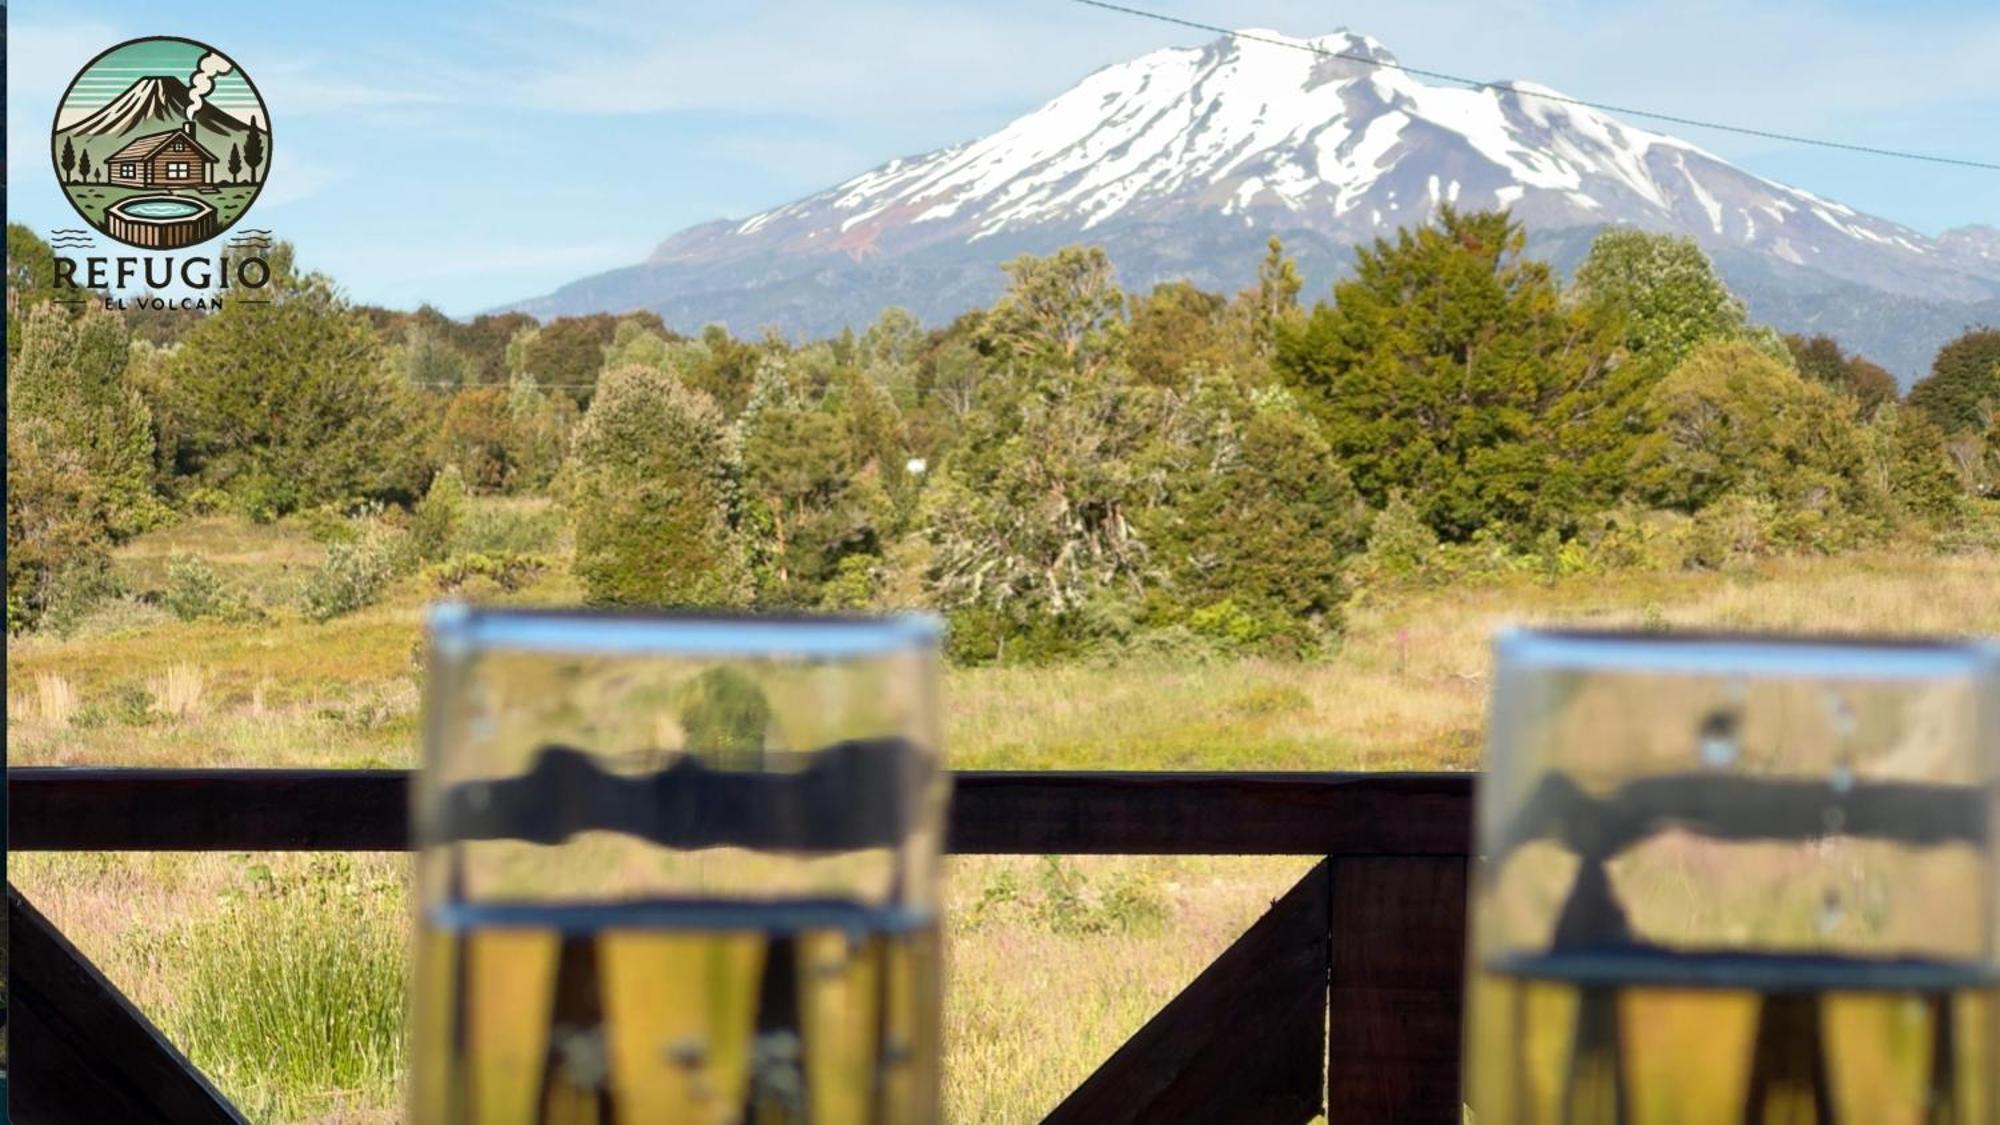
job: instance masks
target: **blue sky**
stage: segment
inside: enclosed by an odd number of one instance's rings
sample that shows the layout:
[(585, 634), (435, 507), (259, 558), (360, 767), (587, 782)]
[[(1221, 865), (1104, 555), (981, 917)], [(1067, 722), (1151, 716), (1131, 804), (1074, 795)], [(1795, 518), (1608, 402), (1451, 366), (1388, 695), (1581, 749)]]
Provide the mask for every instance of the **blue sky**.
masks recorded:
[[(1043, 102), (1092, 69), (1157, 47), (1201, 42), (1207, 36), (1055, 0), (672, 3), (606, 0), (543, 4), (418, 0), (137, 6), (92, 0), (17, 0), (8, 7), (9, 217), (40, 229), (73, 224), (42, 156), (53, 107), (72, 74), (105, 46), (141, 35), (181, 35), (214, 43), (250, 74), (271, 110), (275, 160), (255, 215), (360, 300), (406, 307), (427, 301), (460, 316), (644, 257), (662, 238), (689, 224), (778, 205), (886, 160), (976, 136)], [(1343, 26), (1378, 37), (1406, 64), (1494, 79), (1533, 79), (1580, 97), (1875, 145), (2000, 160), (2000, 4), (1990, 0), (1356, 0), (1131, 0), (1185, 18), (1316, 35)], [(1969, 222), (2000, 224), (2000, 173), (1873, 159), (1691, 129), (1682, 134), (1749, 169), (1932, 233)]]

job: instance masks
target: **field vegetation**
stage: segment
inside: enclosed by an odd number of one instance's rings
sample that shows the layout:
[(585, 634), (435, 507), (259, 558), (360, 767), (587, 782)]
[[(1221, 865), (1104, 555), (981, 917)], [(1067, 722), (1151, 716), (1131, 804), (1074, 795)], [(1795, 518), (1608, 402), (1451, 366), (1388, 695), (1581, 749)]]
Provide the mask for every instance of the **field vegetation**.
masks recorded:
[[(2000, 330), (1969, 330), (1906, 398), (1865, 357), (1755, 327), (1691, 244), (1632, 231), (1603, 235), (1573, 285), (1528, 258), (1508, 217), (1452, 214), (1361, 251), (1352, 277), (1309, 308), (1275, 239), (1254, 287), (1230, 297), (1175, 283), (1128, 295), (1100, 252), (1080, 247), (1011, 263), (1008, 295), (937, 330), (893, 309), (867, 329), (820, 342), (673, 332), (648, 314), (534, 321), (358, 308), (278, 248), (275, 305), (195, 316), (72, 310), (49, 301), (49, 249), (18, 227), (8, 237), (8, 752), (13, 765), (409, 767), (417, 757), (421, 607), (432, 600), (940, 611), (950, 623), (946, 750), (958, 768), (1475, 769), (1480, 757), (1491, 631), (1505, 623), (1957, 633), (2000, 633)], [(260, 1121), (395, 1120), (410, 884), (403, 856), (15, 855), (9, 876)], [(949, 1102), (954, 1121), (1027, 1121), (1074, 1085), (1309, 865), (1303, 860), (964, 858), (950, 868)]]

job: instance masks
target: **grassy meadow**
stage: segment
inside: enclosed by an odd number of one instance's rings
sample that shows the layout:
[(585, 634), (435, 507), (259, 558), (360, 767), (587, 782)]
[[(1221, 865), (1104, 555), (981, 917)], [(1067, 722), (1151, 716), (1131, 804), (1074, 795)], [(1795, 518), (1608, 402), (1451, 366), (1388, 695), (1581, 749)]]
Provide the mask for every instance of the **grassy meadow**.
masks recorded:
[[(2000, 634), (2000, 556), (1895, 550), (1830, 558), (1771, 559), (1730, 571), (1493, 578), (1470, 583), (1366, 589), (1351, 605), (1344, 641), (1318, 662), (1139, 663), (952, 670), (946, 678), (946, 748), (955, 767), (1020, 769), (1475, 769), (1479, 760), (1491, 631), (1505, 623)], [(9, 876), (254, 1117), (269, 1122), (379, 1122), (399, 1119), (399, 1055), (409, 876), (401, 855), (14, 855)], [(439, 594), (433, 578), (405, 577), (380, 604), (316, 625), (289, 608), (323, 549), (296, 520), (263, 527), (220, 515), (190, 520), (120, 547), (115, 563), (129, 591), (157, 590), (177, 553), (202, 556), (247, 602), (238, 620), (181, 622), (144, 596), (119, 598), (76, 622), (66, 635), (16, 638), (8, 651), (8, 754), (13, 765), (373, 767), (414, 765), (418, 755), (417, 630), (423, 604)], [(1303, 858), (964, 858), (950, 866), (947, 1102), (952, 1121), (1030, 1121), (1082, 1078), (1311, 864)], [(504, 600), (574, 602), (580, 592), (559, 565)]]

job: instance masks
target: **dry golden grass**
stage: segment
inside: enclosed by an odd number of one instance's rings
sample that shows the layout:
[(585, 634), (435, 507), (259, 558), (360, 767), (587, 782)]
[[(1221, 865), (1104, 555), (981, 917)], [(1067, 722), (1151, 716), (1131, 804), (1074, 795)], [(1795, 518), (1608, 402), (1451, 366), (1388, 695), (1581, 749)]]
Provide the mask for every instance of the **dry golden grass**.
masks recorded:
[[(1629, 574), (1371, 591), (1351, 611), (1347, 638), (1336, 653), (1316, 664), (1245, 661), (1205, 666), (954, 670), (947, 676), (945, 728), (951, 762), (962, 768), (1289, 769), (1474, 768), (1479, 760), (1491, 633), (1503, 624), (1534, 624), (2000, 635), (2000, 557), (1885, 554), (1774, 561), (1731, 574)], [(10, 683), (33, 687), (9, 697), (8, 754), (15, 765), (304, 766), (414, 765), (417, 756), (419, 691), (411, 660), (425, 590), (408, 581), (383, 605), (318, 626), (283, 615), (261, 626), (161, 621), (138, 631), (61, 641), (33, 637), (9, 646)], [(1287, 858), (1078, 860), (1093, 923), (1070, 926), (1037, 901), (1038, 860), (970, 857), (954, 862), (949, 879), (948, 1101), (953, 1121), (1029, 1121), (1054, 1103), (1220, 950), (1309, 864)], [(196, 950), (178, 939), (265, 881), (308, 877), (311, 856), (15, 855), (10, 877), (171, 1032)], [(176, 550), (214, 551), (246, 581), (280, 583), (316, 553), (297, 534), (206, 520), (125, 548), (120, 561), (138, 576)], [(350, 1091), (275, 1119), (367, 1123), (394, 1119), (395, 1090)], [(407, 894), (407, 860), (366, 855), (356, 869)], [(575, 598), (567, 576), (556, 574), (523, 597), (555, 603)], [(1131, 917), (1103, 905), (1121, 887), (1139, 904)], [(150, 704), (142, 715), (119, 709), (135, 693)]]

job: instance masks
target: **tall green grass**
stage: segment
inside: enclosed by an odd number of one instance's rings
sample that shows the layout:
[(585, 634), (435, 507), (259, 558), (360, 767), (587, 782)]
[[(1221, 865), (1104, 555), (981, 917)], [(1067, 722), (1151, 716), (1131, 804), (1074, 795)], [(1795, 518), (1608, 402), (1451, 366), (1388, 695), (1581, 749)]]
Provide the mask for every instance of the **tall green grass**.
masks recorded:
[(272, 879), (262, 867), (251, 868), (250, 891), (230, 894), (218, 911), (187, 923), (167, 937), (186, 976), (179, 995), (164, 1014), (163, 1030), (255, 1120), (303, 1120), (347, 1109), (379, 1107), (394, 1098), (401, 1085), (408, 924), (404, 889), (398, 884), (367, 881), (344, 856), (317, 857), (308, 871), (290, 879)]

